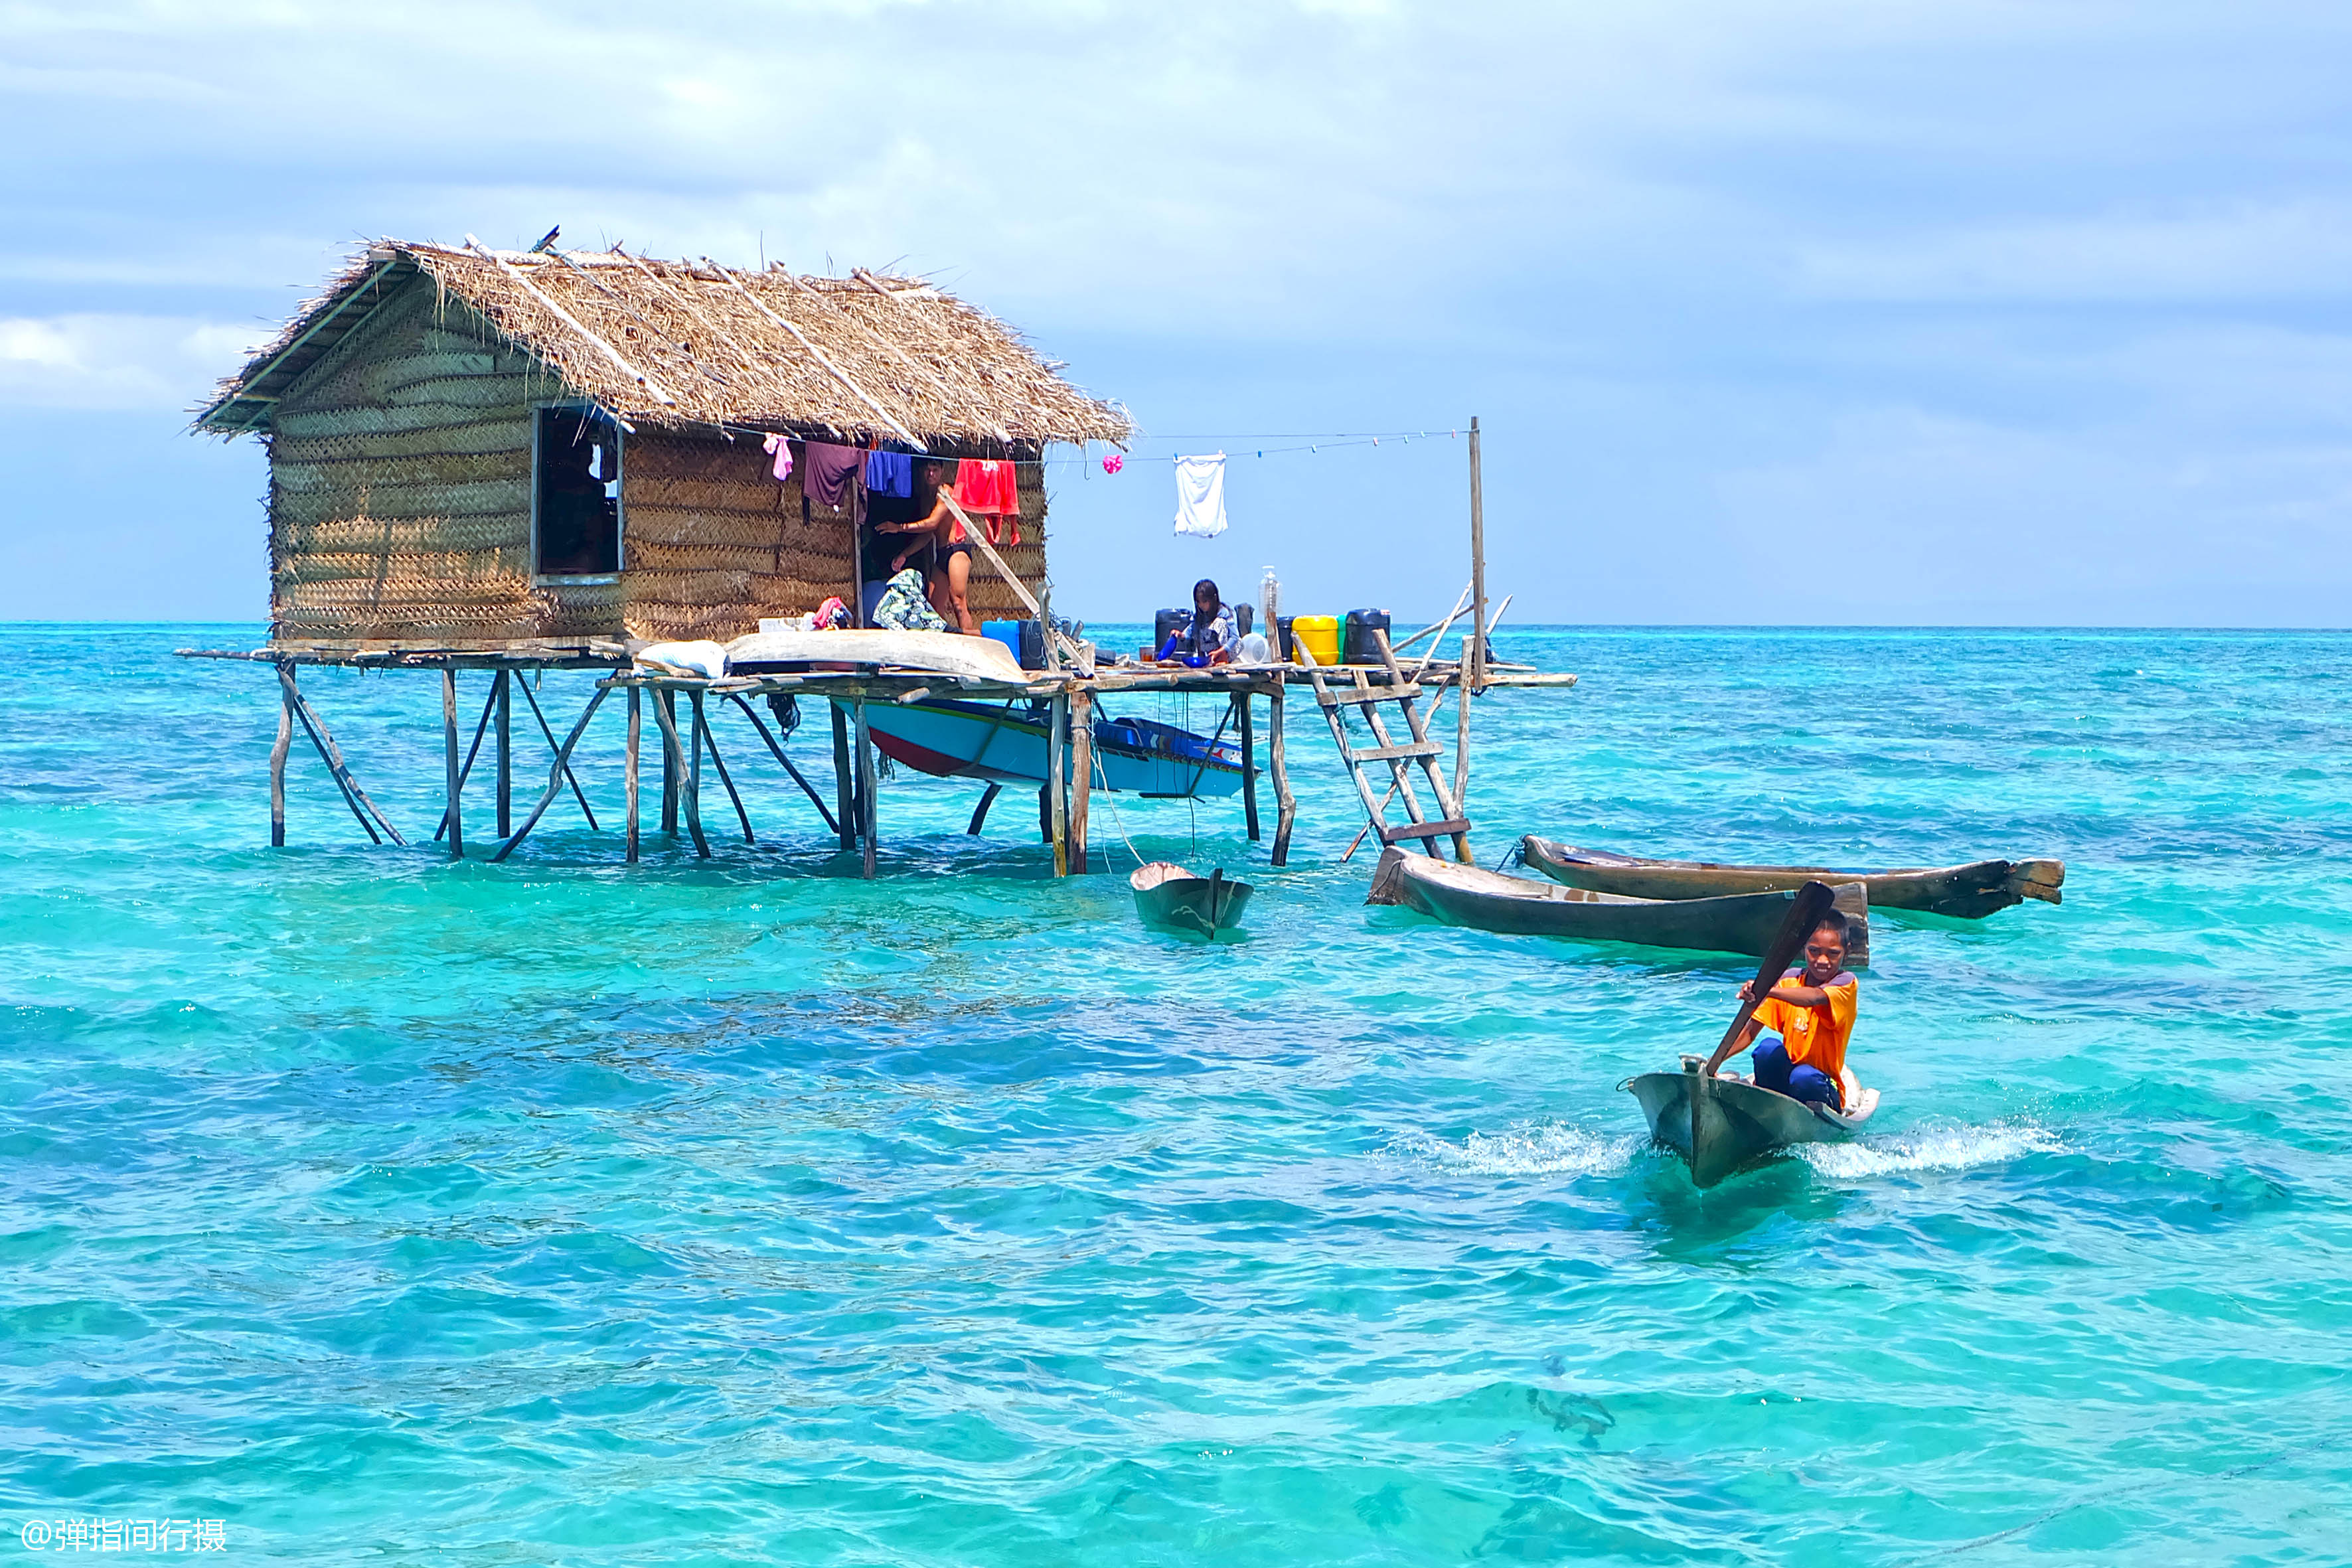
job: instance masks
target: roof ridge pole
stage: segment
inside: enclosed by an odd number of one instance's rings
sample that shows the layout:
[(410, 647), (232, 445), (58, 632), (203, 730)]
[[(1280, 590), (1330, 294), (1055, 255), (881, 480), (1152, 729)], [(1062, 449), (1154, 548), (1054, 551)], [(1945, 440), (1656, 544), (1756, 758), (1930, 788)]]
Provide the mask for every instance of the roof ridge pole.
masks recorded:
[(861, 400), (887, 427), (920, 451), (928, 451), (930, 443), (915, 435), (889, 413), (851, 376), (844, 371), (795, 326), (751, 293), (733, 272), (706, 256), (702, 259), (710, 266), (756, 309), (792, 335), (826, 371)]
[(677, 401), (650, 376), (635, 367), (614, 348), (585, 326), (509, 263), (485, 247), (471, 235), (465, 236), (469, 250), (499, 268), (507, 277), (564, 323), (583, 337), (628, 376), (642, 386), (662, 405), (674, 407)]

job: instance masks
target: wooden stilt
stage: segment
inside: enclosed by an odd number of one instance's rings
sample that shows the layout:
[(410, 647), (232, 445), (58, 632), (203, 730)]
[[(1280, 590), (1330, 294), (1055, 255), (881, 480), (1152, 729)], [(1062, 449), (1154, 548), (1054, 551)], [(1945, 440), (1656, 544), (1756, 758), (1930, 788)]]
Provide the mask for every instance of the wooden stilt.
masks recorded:
[(1256, 784), (1255, 753), (1254, 691), (1244, 690), (1235, 694), (1233, 700), (1238, 709), (1238, 731), (1242, 754), (1243, 779), (1242, 787), (1247, 837), (1253, 844), (1261, 840), (1259, 806)]
[(702, 718), (701, 693), (698, 690), (689, 693), (689, 731), (688, 738), (688, 754), (684, 768), (683, 809), (699, 856), (708, 858), (709, 852), (699, 813), (699, 788), (701, 777), (701, 745)]
[(1082, 686), (1072, 694), (1069, 727), (1072, 777), (1070, 795), (1069, 860), (1072, 871), (1084, 874), (1088, 868), (1088, 825), (1093, 761), (1091, 733), (1093, 698)]
[(568, 773), (567, 760), (611, 688), (599, 685), (572, 729), (558, 748), (550, 768), (549, 780), (545, 792), (515, 832), (504, 841), (491, 858), (493, 862), (503, 861), (525, 837), (564, 789)]
[(877, 875), (878, 808), (877, 799), (877, 783), (872, 743), (865, 700), (862, 697), (856, 701), (854, 719), (862, 846), (862, 875), (870, 880)]
[(633, 684), (627, 690), (627, 731), (625, 767), (626, 810), (625, 837), (625, 862), (636, 864), (640, 857), (640, 742), (642, 721), (642, 691)]
[[(498, 700), (497, 682), (494, 679), (492, 689), (486, 700), (459, 773), (459, 792), (470, 779), (470, 772), (488, 728)], [(434, 834), (434, 841), (438, 842), (446, 836), (448, 826), (446, 809)]]
[(695, 726), (700, 737), (700, 743), (708, 749), (710, 760), (736, 812), (747, 844), (756, 843), (748, 815), (720, 754), (704, 709), (703, 692), (698, 691), (692, 694)]
[[(554, 734), (544, 715), (529, 683), (518, 680), (515, 685), (522, 693), (552, 753), (561, 750)], [(567, 762), (563, 774), (591, 831), (601, 831), (597, 822), (576, 776)]]
[(1000, 782), (990, 782), (974, 810), (967, 828), (968, 836), (977, 836), (981, 833), (989, 811), (1004, 786)]
[[(675, 696), (669, 689), (656, 688), (652, 706), (656, 721), (663, 734), (666, 780), (682, 780), (686, 773), (684, 748), (677, 729), (674, 700), (665, 700)], [(688, 809), (686, 821), (699, 854), (707, 858), (710, 850), (702, 836), (698, 813)], [(671, 814), (671, 826), (666, 830), (674, 834), (676, 807), (674, 802), (665, 804)]]
[(1285, 749), (1285, 730), (1286, 687), (1283, 677), (1276, 675), (1269, 693), (1269, 771), (1276, 792), (1278, 810), (1277, 827), (1270, 863), (1276, 868), (1285, 867), (1297, 809), (1296, 801), (1287, 781)]
[(793, 762), (757, 712), (740, 693), (730, 693), (729, 697), (748, 717), (780, 764), (814, 805), (829, 830), (838, 832), (838, 824), (814, 786)]
[(661, 814), (661, 830), (667, 837), (675, 837), (678, 830), (679, 792), (682, 786), (683, 760), (677, 740), (675, 691), (667, 688), (655, 688), (653, 700), (658, 710), (656, 718), (666, 738), (664, 753)]
[(497, 716), (496, 810), (498, 836), (503, 840), (511, 834), (512, 743), (511, 739), (511, 669), (501, 668), (495, 675), (493, 695)]
[(457, 721), (456, 670), (446, 667), (442, 669), (445, 730), (446, 811), (451, 859), (461, 859), (464, 855), (461, 795), (462, 788)]
[(281, 665), (281, 706), (276, 735), (270, 757), (269, 795), (272, 847), (283, 847), (286, 842), (285, 783), (293, 724), (293, 699), (285, 667)]
[(1048, 788), (1052, 816), (1052, 835), (1055, 877), (1066, 877), (1069, 871), (1066, 753), (1068, 749), (1070, 699), (1066, 689), (1056, 691), (1051, 700), (1048, 737)]
[(840, 849), (845, 852), (853, 847), (861, 824), (856, 813), (857, 794), (854, 780), (847, 714), (839, 703), (828, 702), (832, 721), (837, 808), (837, 829)]
[(282, 695), (290, 700), (296, 716), (337, 784), (347, 803), (374, 842), (382, 842), (375, 830), (381, 828), (383, 837), (404, 847), (407, 841), (384, 816), (350, 771), (328, 726), (296, 686), (289, 667), (279, 666)]

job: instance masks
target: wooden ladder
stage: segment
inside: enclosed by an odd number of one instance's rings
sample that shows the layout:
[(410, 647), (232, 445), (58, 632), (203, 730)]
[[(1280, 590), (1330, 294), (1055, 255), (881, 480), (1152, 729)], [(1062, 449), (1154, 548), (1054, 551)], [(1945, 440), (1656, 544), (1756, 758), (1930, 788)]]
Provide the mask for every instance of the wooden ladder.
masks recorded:
[[(1474, 863), (1468, 836), (1472, 824), (1462, 816), (1438, 761), (1443, 747), (1427, 733), (1426, 717), (1417, 705), (1423, 694), (1417, 679), (1404, 675), (1383, 631), (1373, 633), (1389, 677), (1386, 687), (1373, 688), (1361, 666), (1351, 669), (1353, 686), (1333, 689), (1325, 668), (1309, 666), (1310, 679), (1341, 758), (1355, 784), (1375, 835), (1384, 849), (1403, 841), (1420, 840), (1430, 856), (1439, 856), (1438, 840), (1450, 837), (1459, 863)], [(1392, 796), (1401, 802), (1409, 821), (1392, 827), (1385, 818), (1385, 802), (1364, 773), (1367, 763), (1385, 763), (1390, 770)], [(1396, 743), (1378, 710), (1386, 701), (1398, 703), (1412, 741)], [(1375, 744), (1360, 749), (1351, 744), (1342, 710), (1358, 709)], [(1424, 816), (1410, 772), (1415, 763), (1421, 768), (1441, 815), (1434, 820)]]

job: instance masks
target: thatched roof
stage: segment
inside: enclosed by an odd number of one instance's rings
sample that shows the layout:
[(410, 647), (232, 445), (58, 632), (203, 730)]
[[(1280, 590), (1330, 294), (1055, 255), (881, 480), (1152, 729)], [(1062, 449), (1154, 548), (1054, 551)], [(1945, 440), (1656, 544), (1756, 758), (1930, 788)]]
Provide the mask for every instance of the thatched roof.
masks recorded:
[(225, 435), (267, 427), (278, 396), (308, 367), (421, 274), (554, 371), (569, 387), (636, 426), (720, 426), (912, 440), (917, 445), (1005, 447), (1129, 439), (1134, 428), (1121, 408), (1087, 397), (1037, 357), (1006, 324), (919, 279), (855, 271), (848, 279), (796, 276), (780, 268), (743, 272), (714, 264), (661, 261), (624, 252), (493, 252), (469, 239), (464, 247), (384, 240), (360, 255), (202, 408), (197, 427)]

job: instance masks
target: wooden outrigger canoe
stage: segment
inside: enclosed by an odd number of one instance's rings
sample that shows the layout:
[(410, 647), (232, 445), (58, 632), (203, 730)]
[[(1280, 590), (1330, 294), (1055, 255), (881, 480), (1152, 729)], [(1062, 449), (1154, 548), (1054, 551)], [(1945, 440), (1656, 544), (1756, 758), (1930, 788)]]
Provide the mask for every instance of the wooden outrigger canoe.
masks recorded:
[[(1655, 900), (1591, 891), (1510, 876), (1391, 847), (1381, 858), (1367, 902), (1412, 907), (1449, 923), (1501, 933), (1569, 937), (1759, 955), (1766, 954), (1794, 901), (1794, 891), (1763, 891), (1703, 899)], [(1868, 963), (1867, 899), (1862, 884), (1853, 881), (1836, 888), (1834, 907), (1848, 917), (1848, 966), (1860, 968)]]
[(1635, 1096), (1648, 1122), (1653, 1141), (1683, 1154), (1688, 1161), (1695, 1184), (1705, 1188), (1759, 1157), (1795, 1143), (1841, 1142), (1867, 1121), (1880, 1102), (1877, 1089), (1848, 1088), (1849, 1109), (1843, 1113), (1816, 1107), (1737, 1079), (1705, 1076), (1699, 1057), (1684, 1056), (1681, 1072), (1655, 1072), (1637, 1076), (1619, 1085)]
[(1205, 879), (1175, 864), (1162, 861), (1141, 866), (1129, 878), (1139, 914), (1148, 923), (1198, 932), (1213, 940), (1220, 931), (1236, 930), (1253, 890), (1249, 883), (1225, 879), (1221, 867)]
[(1564, 886), (1601, 893), (1648, 899), (1696, 900), (1737, 894), (1795, 889), (1808, 880), (1863, 883), (1872, 907), (1916, 910), (1978, 920), (2030, 898), (2058, 904), (2065, 869), (2063, 860), (1986, 860), (1946, 868), (1848, 872), (1796, 867), (1748, 866), (1643, 858), (1572, 847), (1529, 834), (1520, 841), (1522, 862)]

